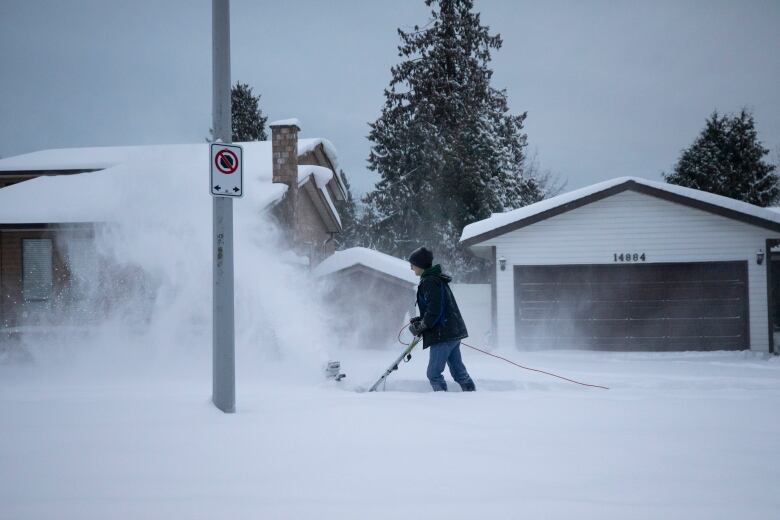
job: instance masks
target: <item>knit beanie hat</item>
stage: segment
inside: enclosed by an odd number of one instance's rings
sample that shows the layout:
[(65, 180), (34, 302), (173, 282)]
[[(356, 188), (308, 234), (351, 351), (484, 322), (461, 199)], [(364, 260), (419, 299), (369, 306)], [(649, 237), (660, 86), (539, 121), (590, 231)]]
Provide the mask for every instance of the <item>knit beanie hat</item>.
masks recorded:
[(433, 253), (425, 247), (420, 247), (412, 252), (409, 257), (409, 262), (413, 265), (423, 269), (429, 269), (432, 265), (433, 257)]

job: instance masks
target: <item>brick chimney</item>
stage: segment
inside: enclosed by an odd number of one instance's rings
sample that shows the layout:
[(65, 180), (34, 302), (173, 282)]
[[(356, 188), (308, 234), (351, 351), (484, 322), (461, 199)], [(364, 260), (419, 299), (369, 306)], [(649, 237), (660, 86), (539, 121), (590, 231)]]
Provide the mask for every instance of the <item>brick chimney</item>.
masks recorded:
[(298, 194), (298, 140), (299, 124), (297, 119), (289, 119), (270, 123), (272, 138), (272, 154), (273, 158), (272, 177), (273, 182), (286, 184), (288, 188), (283, 200), (279, 203), (279, 216), (290, 232), (290, 237), (293, 241), (296, 227), (296, 209)]

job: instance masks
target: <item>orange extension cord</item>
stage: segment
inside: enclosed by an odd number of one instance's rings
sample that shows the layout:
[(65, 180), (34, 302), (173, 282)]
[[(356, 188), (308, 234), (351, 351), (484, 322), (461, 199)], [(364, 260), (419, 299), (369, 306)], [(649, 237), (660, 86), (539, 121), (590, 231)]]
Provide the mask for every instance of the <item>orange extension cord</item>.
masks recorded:
[[(584, 383), (545, 371), (524, 366), (503, 357), (491, 353), (473, 346), (461, 341), (461, 344), (481, 353), (491, 356), (509, 363), (523, 369), (544, 374), (550, 376), (583, 386), (598, 388), (609, 390), (609, 388), (605, 386)], [(408, 346), (408, 343), (404, 343), (401, 339), (401, 335), (411, 322), (409, 322), (401, 328), (398, 334), (398, 341), (403, 345)]]

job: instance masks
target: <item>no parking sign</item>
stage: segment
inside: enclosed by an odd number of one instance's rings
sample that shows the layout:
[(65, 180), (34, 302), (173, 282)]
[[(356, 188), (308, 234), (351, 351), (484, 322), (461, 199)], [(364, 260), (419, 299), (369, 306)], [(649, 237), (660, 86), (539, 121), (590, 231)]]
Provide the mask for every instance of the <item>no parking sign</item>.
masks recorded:
[(242, 148), (238, 145), (234, 145), (218, 143), (212, 143), (210, 147), (210, 169), (211, 193), (213, 196), (232, 197), (241, 197), (243, 193)]

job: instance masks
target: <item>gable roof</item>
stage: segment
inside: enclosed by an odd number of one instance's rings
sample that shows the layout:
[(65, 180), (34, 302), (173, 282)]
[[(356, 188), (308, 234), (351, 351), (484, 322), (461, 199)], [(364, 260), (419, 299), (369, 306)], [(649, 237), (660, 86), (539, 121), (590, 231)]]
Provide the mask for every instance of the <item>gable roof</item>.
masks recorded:
[(300, 165), (298, 168), (298, 183), (299, 187), (307, 186), (311, 187), (312, 197), (317, 199), (314, 203), (324, 220), (329, 224), (328, 229), (329, 232), (342, 232), (342, 223), (337, 209), (327, 187), (328, 183), (336, 176), (331, 169), (325, 167), (313, 165)]
[(325, 276), (357, 266), (362, 266), (416, 286), (419, 280), (410, 269), (410, 264), (406, 261), (369, 248), (355, 247), (340, 251), (337, 251), (318, 265), (313, 272), (315, 276), (320, 277)]
[[(46, 150), (0, 160), (0, 172), (53, 172), (79, 170), (84, 173), (39, 177), (0, 189), (0, 224), (108, 222), (127, 204), (140, 205), (168, 196), (171, 208), (193, 204), (203, 205), (210, 204), (208, 163), (209, 143), (195, 144), (115, 147), (101, 147)], [(239, 207), (247, 206), (258, 212), (280, 200), (288, 187), (272, 182), (272, 151), (271, 142), (242, 142), (245, 194)], [(325, 186), (334, 175), (327, 169), (314, 166), (304, 166), (299, 169), (299, 184), (303, 185), (311, 181), (318, 189), (327, 207), (340, 228), (339, 216)], [(323, 139), (301, 139), (299, 143), (299, 153), (305, 153), (325, 143)], [(322, 146), (326, 153), (332, 145)]]
[(780, 232), (780, 213), (744, 202), (695, 189), (633, 177), (620, 177), (569, 192), (520, 208), (503, 213), (492, 214), (489, 218), (467, 225), (462, 232), (460, 242), (467, 246), (473, 246), (487, 240), (583, 206), (627, 190), (635, 191), (761, 227)]

